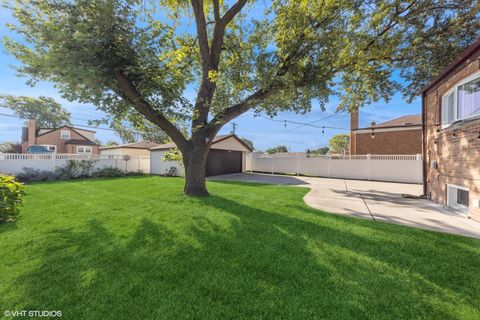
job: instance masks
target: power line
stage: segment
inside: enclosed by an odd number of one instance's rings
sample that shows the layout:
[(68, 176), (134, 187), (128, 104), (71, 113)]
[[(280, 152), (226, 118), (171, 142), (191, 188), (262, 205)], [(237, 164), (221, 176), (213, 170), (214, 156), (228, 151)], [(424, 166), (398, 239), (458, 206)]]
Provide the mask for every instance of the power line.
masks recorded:
[[(76, 123), (72, 123), (71, 125), (75, 127), (79, 127), (102, 130), (107, 131), (116, 132), (114, 129), (96, 126), (84, 125)], [(22, 120), (26, 120), (22, 118), (15, 115), (0, 113), (0, 116), (2, 116), (14, 118)], [(128, 130), (135, 134), (141, 134), (146, 132), (142, 132), (136, 131), (131, 128), (124, 128)]]

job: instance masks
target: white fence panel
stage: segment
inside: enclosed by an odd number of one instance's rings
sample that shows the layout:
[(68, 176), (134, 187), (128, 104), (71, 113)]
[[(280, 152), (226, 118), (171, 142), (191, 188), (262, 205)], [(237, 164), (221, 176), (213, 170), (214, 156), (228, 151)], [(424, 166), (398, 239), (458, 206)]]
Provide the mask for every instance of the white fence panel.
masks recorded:
[(53, 171), (58, 167), (62, 167), (66, 166), (68, 160), (91, 160), (94, 162), (93, 169), (94, 171), (100, 169), (110, 167), (118, 168), (123, 170), (132, 171), (141, 171), (145, 173), (150, 173), (150, 158), (143, 156), (141, 157), (131, 156), (127, 162), (123, 155), (91, 155), (69, 154), (0, 154), (0, 172), (15, 175), (22, 172), (24, 168), (32, 168), (43, 171)]
[(387, 181), (395, 182), (418, 183), (423, 183), (422, 159), (421, 155), (368, 155), (346, 156), (313, 156), (302, 153), (288, 154), (276, 154), (272, 155), (258, 154), (253, 153), (247, 156), (247, 171), (266, 172), (270, 173), (293, 174), (334, 178)]

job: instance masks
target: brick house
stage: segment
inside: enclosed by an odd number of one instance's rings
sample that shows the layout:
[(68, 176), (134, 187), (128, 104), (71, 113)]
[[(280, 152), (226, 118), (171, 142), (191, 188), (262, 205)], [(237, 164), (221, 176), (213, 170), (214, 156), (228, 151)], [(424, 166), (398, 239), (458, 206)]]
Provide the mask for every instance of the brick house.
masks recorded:
[(353, 112), (349, 115), (351, 120), (350, 127), (350, 154), (355, 155), (373, 154), (386, 155), (410, 155), (422, 153), (422, 126), (421, 115), (407, 115), (379, 124), (372, 122), (369, 127), (359, 128), (358, 112)]
[(94, 142), (95, 136), (95, 131), (76, 128), (68, 126), (64, 126), (57, 128), (36, 128), (36, 120), (30, 119), (28, 122), (28, 126), (23, 128), (22, 133), (22, 153), (26, 153), (29, 146), (35, 145), (44, 146), (49, 150), (56, 153), (71, 154), (99, 154), (99, 145)]
[(443, 205), (448, 206), (463, 212), (480, 221), (480, 103), (480, 40), (477, 40), (449, 65), (435, 78), (421, 90), (422, 97), (424, 141), (424, 192), (432, 200)]

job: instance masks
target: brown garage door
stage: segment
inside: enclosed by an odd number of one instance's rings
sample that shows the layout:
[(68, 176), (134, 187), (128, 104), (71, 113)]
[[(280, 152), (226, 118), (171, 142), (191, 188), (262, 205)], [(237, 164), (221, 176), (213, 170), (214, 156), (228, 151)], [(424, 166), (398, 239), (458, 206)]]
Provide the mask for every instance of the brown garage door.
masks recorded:
[(238, 151), (231, 151), (225, 150), (211, 149), (208, 156), (206, 170), (206, 175), (209, 176), (225, 174), (232, 173), (237, 173), (242, 171), (242, 152)]

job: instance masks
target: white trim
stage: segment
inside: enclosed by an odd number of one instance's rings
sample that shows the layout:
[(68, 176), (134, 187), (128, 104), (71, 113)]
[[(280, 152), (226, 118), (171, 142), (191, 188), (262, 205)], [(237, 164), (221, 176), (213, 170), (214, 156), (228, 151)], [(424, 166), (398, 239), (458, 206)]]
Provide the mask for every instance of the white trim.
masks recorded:
[[(447, 206), (458, 210), (464, 211), (468, 211), (469, 209), (469, 205), (467, 206), (462, 205), (458, 203), (456, 197), (457, 192), (456, 188), (457, 189), (463, 190), (469, 192), (471, 191), (467, 188), (462, 186), (451, 184), (447, 184)], [(450, 199), (450, 189), (455, 189), (455, 195), (454, 199)]]
[[(77, 146), (76, 149), (77, 154), (92, 154), (93, 152), (93, 148), (90, 146)], [(84, 151), (82, 152), (79, 151), (79, 148), (83, 148)], [(89, 151), (91, 152), (86, 152), (87, 149), (91, 150)]]
[(464, 78), (453, 85), (452, 88), (447, 91), (441, 96), (440, 103), (440, 111), (443, 107), (443, 98), (449, 95), (453, 92), (453, 118), (451, 123), (443, 124), (442, 123), (443, 114), (441, 114), (440, 121), (442, 130), (459, 121), (477, 117), (480, 115), (474, 114), (470, 116), (467, 116), (463, 118), (458, 118), (458, 87), (463, 85), (476, 79), (480, 79), (480, 71), (478, 71)]
[[(70, 131), (68, 130), (61, 130), (60, 133), (60, 138), (63, 140), (69, 140), (70, 138)], [(66, 134), (69, 136), (65, 138), (64, 139), (63, 135)]]
[(382, 132), (402, 131), (413, 130), (421, 130), (421, 124), (417, 125), (413, 125), (405, 127), (394, 127), (390, 128), (374, 127), (366, 129), (365, 128), (361, 129), (354, 130), (353, 132), (358, 134), (362, 134), (366, 133), (371, 134), (373, 128), (375, 133)]

